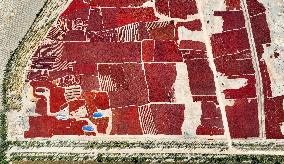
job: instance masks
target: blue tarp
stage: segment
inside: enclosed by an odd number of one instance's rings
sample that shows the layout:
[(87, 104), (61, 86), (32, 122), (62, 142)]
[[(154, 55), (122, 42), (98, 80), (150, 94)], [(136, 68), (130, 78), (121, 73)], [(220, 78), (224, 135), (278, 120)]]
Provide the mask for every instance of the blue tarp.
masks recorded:
[(95, 130), (93, 126), (91, 125), (86, 125), (82, 127), (82, 130), (87, 132), (91, 132)]
[(93, 117), (94, 118), (102, 118), (103, 116), (104, 115), (100, 112), (94, 112)]

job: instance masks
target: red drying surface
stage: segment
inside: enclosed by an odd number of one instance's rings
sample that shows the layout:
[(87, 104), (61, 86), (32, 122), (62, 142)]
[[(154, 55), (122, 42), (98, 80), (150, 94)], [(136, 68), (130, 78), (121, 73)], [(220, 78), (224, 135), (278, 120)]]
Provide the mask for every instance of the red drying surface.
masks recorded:
[(178, 22), (176, 26), (177, 27), (183, 26), (189, 30), (194, 31), (202, 31), (202, 25), (200, 20), (198, 19), (195, 20), (187, 22)]
[[(140, 7), (147, 0), (85, 0), (74, 0), (66, 10), (60, 16), (58, 22), (52, 27), (47, 36), (51, 41), (46, 44), (41, 44), (33, 55), (31, 69), (28, 73), (28, 80), (33, 88), (33, 96), (37, 99), (35, 112), (40, 116), (30, 116), (29, 121), (30, 129), (24, 133), (26, 138), (44, 137), (51, 137), (55, 135), (97, 135), (93, 133), (84, 133), (82, 128), (88, 122), (71, 119), (63, 121), (47, 115), (47, 99), (43, 96), (36, 94), (37, 87), (44, 87), (50, 89), (50, 112), (55, 113), (68, 106), (71, 113), (84, 105), (87, 110), (87, 118), (96, 125), (99, 133), (106, 133), (110, 118), (93, 119), (91, 115), (99, 109), (112, 111), (112, 126), (111, 135), (138, 135), (149, 134), (182, 135), (182, 127), (184, 120), (185, 104), (168, 104), (175, 101), (175, 93), (174, 84), (177, 79), (177, 64), (186, 64), (188, 75), (190, 91), (194, 102), (199, 102), (202, 113), (199, 124), (195, 133), (199, 135), (224, 135), (224, 130), (221, 113), (216, 96), (216, 91), (213, 73), (209, 65), (205, 43), (191, 40), (179, 40), (178, 28), (183, 26), (190, 31), (202, 31), (201, 21), (197, 19), (185, 22), (173, 21), (174, 18), (184, 19), (198, 13), (195, 0), (156, 0), (155, 5), (158, 13), (168, 16), (172, 21), (162, 22), (156, 16), (152, 7)], [(248, 35), (239, 0), (225, 0), (226, 11), (214, 11), (214, 17), (223, 17), (223, 33), (212, 34), (211, 41), (215, 64), (218, 72), (229, 79), (243, 78), (247, 79), (247, 84), (239, 89), (227, 89), (223, 91), (225, 98), (235, 102), (232, 106), (227, 105), (226, 110), (231, 138), (238, 138), (259, 137), (258, 113), (255, 86), (256, 80), (252, 62)], [(280, 127), (283, 120), (282, 115), (283, 101), (282, 97), (271, 98), (270, 78), (264, 61), (259, 61), (264, 88), (265, 101), (266, 131), (267, 138), (284, 138), (281, 132)], [(263, 45), (271, 42), (263, 5), (255, 0), (247, 0), (248, 8), (251, 18), (252, 30), (258, 55), (260, 60), (264, 50)], [(73, 85), (80, 86), (81, 95), (74, 100), (67, 100), (65, 96), (65, 89)], [(130, 33), (134, 35), (129, 38)]]
[(177, 18), (186, 19), (188, 15), (193, 15), (197, 13), (197, 8), (195, 0), (157, 0), (155, 4), (158, 12), (167, 16), (169, 16), (172, 18)]
[(122, 43), (116, 42), (118, 43), (96, 42), (97, 43), (89, 42), (82, 42), (78, 43), (74, 42), (67, 42), (69, 43), (64, 43), (64, 48), (62, 56), (62, 60), (69, 61), (76, 61), (77, 64), (85, 64), (108, 63), (112, 63), (135, 62), (139, 62), (140, 60), (141, 43), (133, 42)]
[(180, 104), (157, 104), (155, 105), (151, 105), (151, 108), (153, 115), (155, 125), (158, 134), (175, 135), (180, 135), (182, 134), (181, 129), (184, 119), (184, 105)]
[(223, 56), (216, 59), (215, 60), (216, 65), (218, 72), (224, 73), (224, 74), (228, 76), (237, 75), (252, 74), (256, 73), (255, 72), (253, 68), (252, 59), (249, 58), (245, 59), (235, 59), (230, 56)]
[[(238, 89), (228, 89), (224, 90), (225, 98), (228, 99), (248, 98), (254, 98), (256, 97), (256, 93), (255, 82), (256, 84), (255, 76), (253, 75), (241, 75), (237, 77), (240, 78), (245, 78), (247, 80), (247, 84), (244, 86)], [(233, 80), (233, 77), (229, 77), (229, 79), (232, 78)]]
[(263, 44), (270, 43), (271, 41), (270, 35), (270, 31), (268, 25), (266, 21), (266, 16), (264, 13), (259, 15), (251, 17), (251, 22), (252, 30), (254, 37), (256, 48), (258, 54), (258, 58), (262, 59), (261, 58), (261, 57), (264, 51), (263, 48)]
[(257, 105), (257, 101), (254, 99), (236, 99), (234, 105), (232, 106), (228, 106), (227, 105), (226, 110), (231, 138), (239, 138), (258, 137), (259, 135), (259, 129)]
[(172, 87), (175, 81), (176, 73), (176, 71), (175, 64), (159, 64), (154, 63), (150, 64), (145, 64), (145, 73), (149, 88), (149, 98), (150, 102), (172, 102), (174, 92)]
[(246, 29), (240, 29), (242, 30), (237, 30), (231, 31), (215, 34), (211, 37), (212, 47), (214, 57), (218, 57), (223, 55), (234, 54), (235, 54), (244, 50), (250, 49), (250, 47), (248, 37), (248, 33), (247, 35)]
[(145, 62), (182, 62), (183, 59), (181, 54), (175, 41), (159, 41), (149, 40), (145, 40), (143, 41), (142, 42), (142, 60)]
[(51, 137), (55, 135), (83, 135), (82, 126), (87, 125), (87, 122), (81, 121), (70, 120), (64, 121), (60, 121), (55, 118), (56, 117), (44, 116), (41, 116), (37, 117), (29, 117), (29, 121), (30, 127), (29, 131), (26, 131), (24, 135), (25, 138), (45, 137)]
[(110, 76), (113, 81), (116, 85), (117, 90), (113, 91), (109, 91), (108, 94), (111, 101), (110, 102), (110, 106), (113, 107), (122, 107), (130, 105), (143, 105), (147, 103), (148, 97), (147, 88), (144, 73), (142, 69), (142, 65), (140, 64), (113, 64), (109, 65), (107, 64), (103, 64), (98, 66), (98, 69), (101, 76)]
[[(103, 25), (105, 29), (120, 27), (128, 24), (140, 22), (149, 22), (156, 21), (159, 19), (155, 17), (154, 10), (153, 8), (102, 8), (101, 10), (103, 23), (101, 22)], [(94, 19), (96, 18), (93, 18), (95, 23), (99, 21)], [(100, 13), (96, 14), (99, 15), (99, 14)]]
[(239, 29), (245, 27), (245, 20), (242, 11), (215, 11), (214, 14), (214, 16), (220, 16), (222, 17), (224, 21), (223, 26), (223, 31), (234, 30)]
[(266, 133), (266, 137), (269, 139), (283, 139), (284, 137), (282, 133), (280, 127), (284, 121), (283, 102), (284, 98), (283, 96), (281, 97), (269, 98), (265, 98), (264, 105), (265, 103), (265, 113)]
[(249, 13), (250, 16), (257, 15), (257, 14), (265, 12), (265, 7), (257, 0), (247, 0), (247, 5)]
[(143, 134), (140, 125), (138, 117), (138, 111), (137, 106), (127, 106), (129, 107), (116, 108), (112, 110), (113, 114), (113, 117), (112, 130), (111, 134), (126, 135), (141, 135)]
[(201, 121), (201, 125), (198, 126), (196, 133), (199, 135), (223, 135), (224, 133), (223, 124), (220, 109), (218, 108), (217, 107), (216, 103), (212, 101), (201, 101), (202, 115), (200, 121)]
[(186, 19), (187, 17), (187, 15), (193, 15), (198, 13), (197, 8), (195, 0), (169, 0), (169, 8), (170, 16), (173, 18), (179, 18)]
[(240, 3), (242, 2), (239, 0), (225, 0), (226, 8), (226, 10), (240, 10), (241, 7)]
[(265, 117), (265, 123), (266, 137), (269, 139), (283, 139), (284, 136), (281, 130), (281, 127), (284, 120), (283, 115), (284, 117), (283, 108), (283, 96), (273, 97), (272, 96), (271, 88), (270, 84), (271, 84), (270, 78), (268, 73), (268, 69), (266, 65), (265, 61), (261, 60), (264, 50), (263, 46), (270, 46), (271, 40), (270, 35), (270, 31), (266, 20), (266, 16), (265, 12), (266, 10), (262, 4), (255, 0), (250, 0), (246, 3), (248, 3), (248, 9), (251, 16), (250, 19), (251, 20), (252, 32), (253, 33), (258, 57), (259, 58), (260, 68), (263, 84), (264, 103)]
[[(205, 52), (206, 50), (206, 48), (205, 43), (199, 41), (183, 40), (180, 43), (180, 44), (179, 48), (182, 49), (187, 49), (196, 51), (200, 51)], [(190, 53), (189, 55), (192, 56), (197, 57), (195, 58), (206, 57), (206, 54), (204, 54), (201, 56), (195, 56)]]
[(126, 7), (130, 6), (134, 7), (136, 6), (140, 6), (144, 3), (148, 1), (146, 0), (114, 0), (116, 1), (112, 0), (85, 0), (85, 2), (86, 2), (90, 5), (96, 7), (96, 6), (105, 7)]
[(207, 59), (197, 59), (193, 60), (190, 60), (186, 61), (187, 66), (189, 74), (189, 85), (191, 89), (191, 93), (194, 95), (215, 95), (215, 87), (213, 73), (209, 66)]

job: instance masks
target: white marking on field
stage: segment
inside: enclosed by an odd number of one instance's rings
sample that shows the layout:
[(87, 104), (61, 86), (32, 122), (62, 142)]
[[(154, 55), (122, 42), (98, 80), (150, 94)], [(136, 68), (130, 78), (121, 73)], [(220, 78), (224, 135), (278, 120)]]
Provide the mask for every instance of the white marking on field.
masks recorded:
[(64, 95), (67, 102), (75, 100), (81, 96), (82, 90), (80, 85), (70, 85), (72, 86), (64, 87), (65, 90)]
[(151, 111), (150, 105), (143, 105), (145, 106), (138, 107), (139, 118), (142, 131), (143, 131), (143, 134), (148, 134), (155, 135), (157, 134), (157, 130), (155, 126), (154, 119), (152, 113), (152, 109)]
[(112, 79), (110, 75), (99, 75), (101, 74), (98, 75), (100, 87), (102, 90), (103, 91), (110, 92), (117, 91), (117, 87), (115, 82)]
[(131, 42), (139, 40), (139, 36), (138, 31), (139, 23), (130, 23), (132, 24), (128, 24), (124, 26), (116, 28), (116, 30), (118, 34), (118, 40), (122, 42)]

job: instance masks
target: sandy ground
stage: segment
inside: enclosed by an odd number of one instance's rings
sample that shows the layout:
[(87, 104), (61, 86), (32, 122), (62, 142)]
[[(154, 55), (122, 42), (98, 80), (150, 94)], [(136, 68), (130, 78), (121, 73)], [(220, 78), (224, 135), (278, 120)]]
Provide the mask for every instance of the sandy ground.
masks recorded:
[[(10, 57), (11, 52), (16, 48), (17, 48), (18, 44), (27, 32), (29, 28), (32, 24), (37, 14), (44, 4), (45, 0), (1, 0), (0, 3), (0, 60), (0, 84), (1, 82), (0, 89), (0, 100), (2, 100), (2, 88), (3, 74), (7, 63)], [(0, 110), (2, 110), (4, 106), (0, 105)]]

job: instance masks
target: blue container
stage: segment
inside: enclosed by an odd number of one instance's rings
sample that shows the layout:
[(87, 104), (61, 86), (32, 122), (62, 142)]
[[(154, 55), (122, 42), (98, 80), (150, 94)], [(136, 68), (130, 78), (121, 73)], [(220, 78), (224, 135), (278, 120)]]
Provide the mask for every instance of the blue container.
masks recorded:
[(93, 132), (95, 130), (93, 126), (91, 125), (86, 125), (82, 127), (82, 130), (86, 132)]
[(93, 118), (102, 118), (103, 116), (104, 115), (100, 112), (94, 112), (93, 114)]
[(59, 120), (68, 120), (68, 117), (67, 116), (62, 114), (59, 114), (55, 117)]

